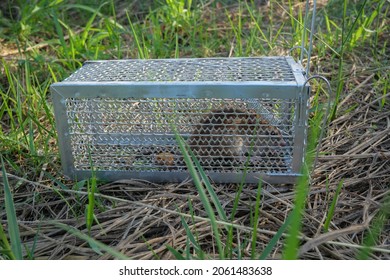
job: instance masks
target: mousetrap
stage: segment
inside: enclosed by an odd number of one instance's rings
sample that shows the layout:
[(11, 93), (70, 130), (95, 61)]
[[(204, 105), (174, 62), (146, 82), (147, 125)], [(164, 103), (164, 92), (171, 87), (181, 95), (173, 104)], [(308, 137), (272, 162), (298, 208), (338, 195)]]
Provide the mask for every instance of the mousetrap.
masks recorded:
[(303, 162), (307, 131), (309, 86), (304, 68), (290, 56), (278, 57), (228, 58), (168, 59), (89, 61), (67, 79), (51, 86), (58, 135), (60, 154), (65, 175), (76, 180), (89, 178), (93, 171), (98, 178), (109, 181), (129, 178), (160, 182), (181, 182), (190, 176), (175, 137), (174, 129), (194, 153), (206, 174), (215, 182), (241, 182), (245, 173), (245, 182), (256, 183), (260, 178), (271, 183), (292, 183), (299, 174)]

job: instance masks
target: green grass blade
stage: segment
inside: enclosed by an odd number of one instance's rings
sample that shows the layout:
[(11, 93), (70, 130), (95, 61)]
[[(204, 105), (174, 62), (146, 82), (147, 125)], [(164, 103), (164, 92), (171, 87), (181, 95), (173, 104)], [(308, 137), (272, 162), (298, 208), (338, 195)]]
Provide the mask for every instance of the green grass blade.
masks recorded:
[(93, 175), (92, 179), (87, 181), (88, 197), (88, 203), (86, 206), (86, 226), (90, 234), (91, 229), (94, 219), (95, 198), (96, 183), (96, 179)]
[(370, 253), (373, 251), (372, 248), (376, 243), (380, 236), (383, 230), (390, 220), (390, 195), (388, 194), (383, 203), (379, 211), (373, 220), (372, 224), (365, 237), (363, 241), (363, 248), (359, 251), (357, 255), (357, 259), (361, 260), (365, 260), (369, 258)]
[(292, 217), (292, 213), (290, 213), (283, 224), (282, 225), (278, 230), (271, 240), (268, 243), (266, 247), (262, 253), (259, 258), (261, 260), (265, 260), (269, 255), (278, 242), (278, 241), (286, 230), (290, 224), (293, 216)]
[(169, 245), (165, 244), (167, 245), (165, 245), (166, 247), (172, 254), (177, 260), (185, 260), (185, 256), (184, 258), (182, 254), (181, 254), (175, 249)]
[[(361, 6), (357, 16), (354, 21), (347, 35), (343, 41), (342, 42), (343, 46), (347, 43), (352, 36), (354, 29), (362, 15), (365, 7), (367, 3), (367, 0), (365, 0)], [(344, 18), (346, 18), (346, 14), (347, 6), (346, 2), (348, 1), (345, 1), (344, 12)]]
[(16, 259), (21, 260), (23, 259), (22, 248), (19, 229), (17, 221), (16, 213), (12, 195), (8, 180), (2, 155), (0, 155), (2, 167), (2, 173), (4, 188), (5, 204), (5, 208), (6, 212), (9, 231), (9, 236), (11, 244), (11, 249), (15, 258)]
[(153, 255), (156, 260), (160, 260), (161, 259), (158, 255), (153, 248), (151, 244), (149, 244), (148, 240), (143, 236), (142, 235), (142, 239), (148, 248), (150, 252), (151, 251)]
[(88, 203), (86, 207), (86, 224), (88, 231), (89, 234), (95, 217), (94, 213), (95, 205), (95, 195), (97, 188), (97, 180), (95, 170), (93, 163), (90, 149), (88, 149), (90, 165), (91, 169), (91, 178), (87, 182), (88, 199)]
[(87, 39), (90, 35), (91, 30), (92, 26), (93, 23), (97, 15), (100, 14), (99, 12), (102, 7), (107, 4), (109, 3), (105, 2), (96, 9), (94, 11), (92, 9), (91, 13), (93, 11), (92, 16), (90, 18), (85, 26), (83, 31), (81, 35), (81, 44), (84, 45), (86, 44)]
[(210, 221), (217, 247), (220, 259), (223, 259), (224, 257), (223, 249), (219, 230), (218, 225), (216, 222), (216, 218), (212, 207), (206, 193), (199, 175), (196, 170), (194, 163), (193, 163), (189, 154), (185, 146), (185, 142), (182, 138), (177, 131), (177, 130), (174, 126), (173, 129), (176, 140), (183, 155), (184, 160), (186, 164), (190, 174), (199, 193), (200, 198), (203, 204)]
[(66, 59), (70, 60), (68, 45), (65, 40), (65, 36), (62, 30), (59, 19), (56, 12), (53, 12), (52, 16), (54, 25), (57, 33), (57, 35), (59, 38), (60, 43), (63, 49), (63, 54), (64, 54)]
[(255, 207), (254, 211), (253, 226), (252, 238), (251, 245), (251, 259), (255, 259), (257, 235), (257, 228), (259, 217), (260, 202), (261, 198), (262, 182), (263, 181), (259, 180), (257, 191)]
[(262, 39), (266, 42), (269, 48), (269, 50), (272, 50), (273, 48), (270, 42), (270, 39), (266, 36), (264, 32), (260, 26), (257, 19), (255, 17), (253, 13), (253, 10), (249, 6), (247, 2), (245, 2), (246, 6), (251, 18), (253, 23), (260, 34)]
[[(241, 195), (242, 192), (244, 187), (247, 174), (248, 168), (253, 151), (254, 139), (255, 138), (252, 138), (251, 143), (251, 145), (247, 159), (244, 166), (243, 175), (234, 199), (232, 211), (230, 217), (230, 221), (233, 222), (237, 211)], [(228, 253), (230, 258), (232, 258), (233, 249), (232, 244), (233, 246), (233, 233), (234, 229), (235, 228), (231, 227), (228, 230), (227, 245)], [(256, 128), (253, 133), (255, 135), (257, 132)]]
[(145, 57), (144, 48), (141, 46), (139, 38), (137, 34), (133, 24), (127, 11), (126, 10), (126, 14), (128, 22), (131, 28), (132, 34), (133, 32), (134, 39), (136, 43), (138, 51), (139, 58), (143, 59), (147, 58)]
[(328, 214), (324, 224), (324, 229), (326, 233), (328, 231), (331, 220), (333, 218), (334, 212), (337, 202), (341, 189), (343, 185), (343, 179), (338, 185), (337, 189), (336, 190), (335, 196), (334, 196), (328, 212)]
[(110, 23), (114, 25), (119, 29), (121, 30), (125, 30), (125, 28), (114, 19), (108, 18), (103, 14), (98, 11), (105, 5), (109, 3), (108, 2), (104, 2), (98, 9), (95, 9), (90, 6), (86, 5), (78, 4), (69, 4), (65, 5), (65, 8), (70, 9), (78, 9), (87, 11), (92, 13), (96, 13), (97, 16), (101, 18), (107, 18)]
[(16, 258), (13, 252), (9, 243), (6, 235), (4, 231), (2, 223), (0, 223), (0, 254), (3, 254), (7, 256), (11, 260), (15, 260)]
[(338, 107), (339, 100), (341, 95), (344, 88), (344, 74), (343, 76), (344, 53), (348, 42), (352, 36), (353, 32), (358, 21), (363, 13), (365, 7), (368, 0), (365, 0), (360, 9), (357, 16), (354, 21), (347, 34), (346, 34), (346, 29), (347, 11), (348, 1), (344, 0), (343, 8), (342, 27), (342, 31), (341, 44), (339, 54), (339, 63), (338, 70), (337, 87), (335, 101), (331, 113), (330, 119), (333, 120), (336, 118)]
[(38, 240), (40, 229), (40, 227), (39, 227), (35, 235), (31, 248), (28, 248), (26, 245), (25, 248), (28, 260), (34, 260), (34, 256), (36, 248), (37, 248)]
[[(78, 216), (76, 212), (73, 208), (74, 208), (64, 196), (61, 192), (61, 191), (56, 188), (52, 188), (52, 189), (57, 195), (61, 197), (62, 201), (64, 201), (68, 208), (72, 213), (73, 216), (77, 218)], [(53, 177), (50, 173), (46, 172), (45, 171), (45, 176), (52, 180), (55, 183), (63, 190), (68, 190), (69, 188), (60, 181)], [(80, 182), (76, 183), (77, 184)]]
[(182, 223), (186, 232), (187, 237), (191, 243), (194, 247), (194, 249), (200, 259), (202, 259), (204, 255), (199, 244), (196, 240), (195, 237), (191, 231), (187, 223), (183, 217), (184, 216), (180, 216), (181, 220)]
[[(189, 197), (188, 200), (189, 213), (191, 214), (191, 220), (194, 225), (196, 221), (195, 218), (195, 211), (193, 207), (192, 201)], [(205, 259), (205, 253), (199, 248), (201, 248), (198, 241), (199, 239), (197, 232), (195, 230), (195, 236), (194, 238), (196, 241), (197, 246), (200, 250), (197, 252), (199, 260), (200, 259)], [(184, 214), (182, 217), (184, 218)]]
[(37, 154), (34, 143), (34, 133), (33, 128), (32, 121), (30, 118), (29, 123), (29, 129), (28, 140), (27, 142), (29, 146), (29, 150), (32, 156), (36, 156)]
[(205, 185), (207, 190), (220, 218), (221, 219), (226, 222), (228, 221), (227, 215), (226, 214), (219, 200), (217, 195), (214, 190), (206, 174), (200, 164), (200, 163), (193, 152), (189, 149), (188, 150), (192, 160), (195, 164), (200, 175)]
[[(313, 157), (309, 152), (305, 163), (302, 169), (302, 176), (298, 180), (295, 196), (294, 203), (294, 207), (291, 213), (291, 217), (290, 226), (288, 230), (288, 235), (286, 239), (285, 246), (283, 252), (283, 259), (298, 259), (299, 244), (300, 240), (299, 237), (302, 226), (302, 221), (303, 213), (309, 188), (309, 175), (308, 164), (310, 167), (313, 161)], [(315, 143), (312, 139), (317, 139), (318, 130), (313, 133), (311, 140), (308, 144), (308, 151), (314, 150), (312, 148)]]

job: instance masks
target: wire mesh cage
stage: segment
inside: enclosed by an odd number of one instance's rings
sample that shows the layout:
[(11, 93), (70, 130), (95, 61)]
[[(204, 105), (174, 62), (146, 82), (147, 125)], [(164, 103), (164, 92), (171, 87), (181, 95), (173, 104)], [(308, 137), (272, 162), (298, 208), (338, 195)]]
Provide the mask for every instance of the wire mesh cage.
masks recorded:
[(113, 180), (135, 178), (158, 182), (179, 182), (190, 176), (175, 136), (175, 132), (181, 136), (188, 149), (192, 151), (208, 176), (215, 182), (242, 182), (255, 183), (260, 179), (275, 183), (291, 183), (299, 175), (306, 143), (308, 98), (309, 89), (304, 69), (290, 57), (183, 59), (127, 60), (92, 61), (86, 63), (67, 79), (51, 86), (57, 126), (60, 152), (65, 175), (77, 180), (90, 177), (93, 171), (99, 179)]

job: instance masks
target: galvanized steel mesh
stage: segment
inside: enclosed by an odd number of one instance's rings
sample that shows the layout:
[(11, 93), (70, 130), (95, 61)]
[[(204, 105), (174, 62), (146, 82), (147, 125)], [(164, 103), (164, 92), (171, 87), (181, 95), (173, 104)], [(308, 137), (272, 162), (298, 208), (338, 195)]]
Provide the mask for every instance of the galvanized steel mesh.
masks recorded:
[(115, 81), (150, 82), (183, 82), (206, 81), (250, 82), (263, 81), (273, 81), (277, 82), (290, 81), (294, 81), (295, 78), (285, 57), (262, 57), (260, 58), (218, 58), (196, 59), (173, 59), (151, 60), (135, 60), (130, 62), (126, 60), (100, 61), (87, 63), (81, 68), (63, 82), (111, 82)]
[(69, 133), (75, 168), (79, 170), (91, 170), (92, 166), (96, 171), (133, 171), (152, 172), (159, 171), (182, 172), (187, 170), (173, 131), (174, 126), (197, 157), (205, 171), (223, 172), (242, 172), (244, 167), (250, 172), (275, 173), (285, 173), (291, 171), (291, 165), (294, 135), (295, 105), (294, 100), (266, 99), (192, 99), (188, 98), (178, 99), (168, 99), (164, 98), (144, 99), (125, 98), (121, 99), (107, 98), (82, 99), (74, 98), (66, 98), (66, 110)]

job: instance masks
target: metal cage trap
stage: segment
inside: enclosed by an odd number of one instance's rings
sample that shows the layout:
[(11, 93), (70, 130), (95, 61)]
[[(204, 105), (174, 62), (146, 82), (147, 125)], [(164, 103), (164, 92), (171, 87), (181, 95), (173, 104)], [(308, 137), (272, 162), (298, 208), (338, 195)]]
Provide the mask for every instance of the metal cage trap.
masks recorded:
[(99, 179), (113, 180), (135, 178), (158, 182), (179, 182), (190, 176), (177, 140), (178, 135), (197, 159), (205, 172), (214, 182), (241, 182), (245, 173), (245, 182), (254, 183), (261, 179), (272, 183), (292, 183), (300, 174), (300, 169), (304, 159), (308, 121), (308, 103), (310, 88), (308, 81), (308, 70), (289, 56), (277, 57), (175, 59), (89, 61), (67, 79), (51, 86), (62, 164), (65, 175), (77, 180), (90, 177), (93, 171)]

